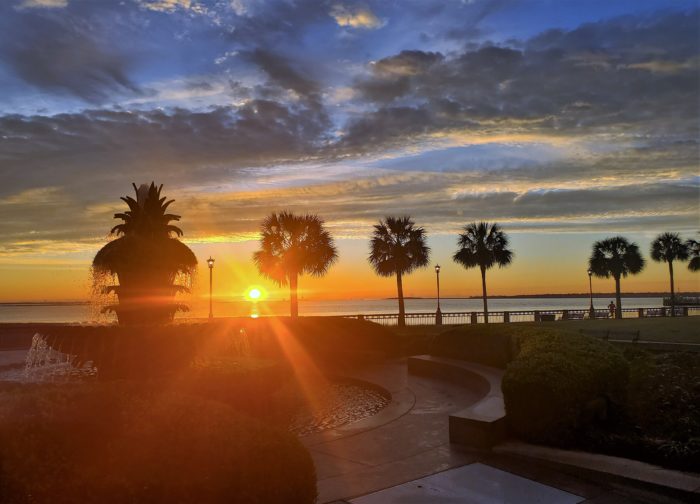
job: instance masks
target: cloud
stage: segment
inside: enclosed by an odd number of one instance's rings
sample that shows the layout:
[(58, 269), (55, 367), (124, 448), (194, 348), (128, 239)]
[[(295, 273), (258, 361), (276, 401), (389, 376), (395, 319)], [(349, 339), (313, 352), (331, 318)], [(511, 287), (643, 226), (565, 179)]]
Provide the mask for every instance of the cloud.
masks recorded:
[(94, 103), (103, 102), (115, 95), (124, 94), (132, 95), (141, 93), (140, 89), (129, 77), (130, 59), (127, 55), (115, 50), (114, 45), (99, 37), (100, 31), (86, 19), (77, 19), (67, 16), (48, 16), (32, 13), (26, 13), (12, 23), (10, 19), (0, 22), (0, 26), (5, 32), (5, 41), (0, 48), (0, 58), (25, 82), (45, 91), (73, 95)]
[(137, 0), (138, 4), (145, 9), (158, 12), (172, 12), (178, 9), (187, 10), (198, 13), (205, 13), (206, 11), (205, 7), (196, 1), (190, 0)]
[(367, 8), (361, 7), (350, 7), (339, 4), (335, 4), (330, 11), (330, 15), (336, 22), (339, 26), (352, 28), (369, 29), (377, 29), (387, 24), (378, 18), (374, 13)]
[[(286, 89), (293, 90), (298, 94), (305, 97), (311, 97), (315, 95), (319, 92), (319, 84), (306, 76), (300, 71), (294, 68), (289, 60), (281, 56), (259, 48), (247, 54), (247, 58), (262, 69), (274, 84)], [(304, 72), (307, 76), (309, 72)]]
[(170, 111), (154, 110), (140, 112), (97, 110), (51, 116), (25, 116), (15, 115), (0, 117), (0, 138), (3, 144), (0, 154), (3, 169), (0, 173), (0, 195), (33, 187), (38, 179), (45, 184), (68, 187), (72, 192), (89, 191), (95, 196), (110, 192), (115, 179), (127, 187), (132, 179), (168, 177), (172, 184), (217, 179), (238, 168), (309, 158), (316, 154), (326, 129), (325, 118), (302, 104), (287, 106), (270, 100), (251, 100), (241, 107), (220, 107), (203, 112), (175, 109)]
[[(669, 134), (668, 126), (686, 137), (698, 136), (697, 110), (685, 105), (700, 100), (700, 74), (695, 63), (698, 57), (697, 28), (700, 18), (699, 10), (646, 19), (624, 18), (589, 24), (571, 31), (550, 31), (526, 41), (523, 48), (489, 44), (448, 56), (418, 51), (406, 51), (378, 61), (369, 67), (369, 76), (360, 79), (356, 86), (363, 99), (375, 105), (363, 114), (354, 116), (347, 127), (344, 142), (351, 146), (393, 145), (412, 136), (455, 128), (482, 130), (495, 126), (502, 131), (516, 132), (526, 120), (530, 133), (555, 132), (560, 135), (577, 135), (606, 130), (630, 131), (631, 127), (644, 135)], [(665, 59), (651, 59), (661, 50)], [(413, 119), (421, 122), (408, 126), (404, 121)]]
[(19, 8), (23, 9), (27, 8), (63, 8), (68, 6), (68, 0), (22, 0), (19, 5)]

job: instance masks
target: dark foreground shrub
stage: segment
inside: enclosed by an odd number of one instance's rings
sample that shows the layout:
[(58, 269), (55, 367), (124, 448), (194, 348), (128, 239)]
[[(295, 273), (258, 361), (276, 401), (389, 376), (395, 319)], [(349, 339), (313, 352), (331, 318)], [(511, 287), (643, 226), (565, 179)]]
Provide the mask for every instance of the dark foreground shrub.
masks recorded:
[(550, 443), (567, 446), (574, 443), (578, 435), (585, 427), (607, 420), (608, 415), (618, 412), (624, 400), (629, 371), (627, 362), (619, 351), (607, 342), (573, 333), (551, 334), (529, 337), (522, 339), (520, 353), (507, 368), (503, 378), (502, 386), (509, 425), (514, 434), (531, 441)]
[(281, 391), (290, 384), (297, 383), (290, 367), (283, 362), (250, 358), (218, 358), (198, 359), (185, 371), (171, 381), (166, 382), (166, 386), (176, 386), (177, 390), (200, 397), (215, 400), (229, 405), (236, 411), (248, 416), (262, 419), (268, 423), (287, 427), (296, 405), (286, 401)]
[(476, 326), (461, 326), (436, 335), (432, 342), (430, 352), (434, 355), (444, 357), (466, 360), (498, 368), (504, 369), (513, 357), (515, 347), (514, 340), (510, 331), (506, 324), (489, 324)]
[(0, 389), (0, 502), (7, 503), (194, 503), (313, 503), (316, 496), (314, 468), (308, 453), (292, 434), (253, 423), (239, 416), (229, 406), (173, 393), (147, 391), (122, 383), (51, 386), (17, 386)]
[(316, 365), (322, 366), (328, 364), (337, 367), (386, 357), (400, 353), (399, 338), (386, 328), (376, 323), (340, 317), (270, 317), (249, 321), (246, 330), (251, 338), (253, 350), (267, 357), (279, 357), (296, 367), (306, 365), (305, 361), (309, 359)]

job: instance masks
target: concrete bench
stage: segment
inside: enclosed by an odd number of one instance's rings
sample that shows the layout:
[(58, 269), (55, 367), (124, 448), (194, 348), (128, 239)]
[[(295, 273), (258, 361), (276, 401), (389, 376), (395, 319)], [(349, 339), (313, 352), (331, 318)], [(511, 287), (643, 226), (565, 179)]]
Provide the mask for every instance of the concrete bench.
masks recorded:
[(470, 406), (454, 413), (449, 416), (449, 432), (450, 442), (480, 448), (489, 448), (506, 438), (506, 415), (501, 386), (503, 371), (498, 369), (470, 362), (427, 355), (421, 355), (408, 358), (408, 373), (443, 379), (461, 385), (478, 394), (481, 398)]

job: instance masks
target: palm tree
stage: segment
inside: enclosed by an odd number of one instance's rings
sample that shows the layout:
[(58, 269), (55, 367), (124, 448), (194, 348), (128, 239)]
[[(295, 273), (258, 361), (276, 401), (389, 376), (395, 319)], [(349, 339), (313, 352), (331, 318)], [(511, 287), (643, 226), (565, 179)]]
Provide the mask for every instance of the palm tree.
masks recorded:
[(137, 188), (135, 184), (136, 199), (128, 196), (120, 198), (128, 205), (129, 210), (113, 215), (124, 222), (113, 227), (109, 233), (118, 237), (101, 248), (93, 259), (93, 273), (96, 286), (104, 276), (117, 277), (118, 285), (102, 287), (102, 293), (116, 293), (119, 304), (108, 306), (102, 311), (115, 311), (120, 325), (129, 325), (151, 323), (164, 323), (172, 321), (175, 311), (188, 309), (185, 305), (174, 303), (173, 299), (176, 293), (189, 290), (178, 281), (180, 277), (192, 275), (198, 262), (191, 250), (176, 238), (183, 235), (182, 229), (169, 223), (180, 220), (180, 216), (165, 212), (174, 201), (161, 197), (162, 185), (157, 188), (153, 182), (149, 186), (144, 184)]
[(645, 262), (639, 251), (637, 244), (631, 243), (625, 238), (621, 236), (615, 236), (594, 243), (591, 256), (589, 260), (589, 266), (596, 277), (607, 278), (611, 276), (615, 279), (616, 293), (616, 318), (622, 318), (620, 286), (620, 279), (631, 274), (637, 274), (644, 268)]
[(296, 215), (290, 212), (285, 211), (278, 213), (273, 213), (262, 221), (261, 230), (260, 249), (254, 253), (253, 258), (261, 274), (271, 279), (280, 285), (290, 284), (291, 317), (298, 317), (298, 277), (306, 273), (318, 277), (323, 276), (337, 259), (337, 251), (330, 233), (325, 229), (323, 220), (315, 215)]
[(691, 271), (700, 271), (700, 242), (692, 239), (687, 239), (686, 246), (688, 247), (690, 262), (689, 260), (688, 269)]
[(486, 280), (486, 271), (494, 266), (505, 267), (512, 262), (514, 253), (507, 248), (509, 243), (508, 238), (497, 223), (490, 224), (486, 222), (475, 222), (464, 226), (464, 232), (458, 237), (458, 251), (453, 255), (453, 260), (467, 269), (478, 266), (481, 272), (484, 315), (484, 321), (488, 324), (488, 310)]
[(671, 305), (671, 315), (675, 317), (675, 295), (674, 284), (673, 261), (684, 261), (688, 259), (689, 252), (689, 248), (687, 243), (683, 241), (677, 233), (662, 233), (651, 244), (650, 256), (655, 261), (668, 263), (670, 279)]
[(396, 275), (399, 307), (399, 326), (405, 326), (405, 312), (402, 277), (417, 268), (426, 266), (429, 261), (430, 250), (426, 243), (426, 233), (422, 227), (415, 227), (414, 221), (408, 216), (402, 217), (386, 217), (375, 226), (370, 243), (370, 252), (368, 260), (374, 270), (378, 275), (387, 277)]

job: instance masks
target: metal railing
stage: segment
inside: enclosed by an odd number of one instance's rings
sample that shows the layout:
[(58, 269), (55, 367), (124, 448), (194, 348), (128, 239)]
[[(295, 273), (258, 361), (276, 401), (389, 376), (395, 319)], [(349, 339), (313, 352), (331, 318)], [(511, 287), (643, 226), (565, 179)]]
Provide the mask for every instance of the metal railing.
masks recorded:
[[(578, 309), (574, 310), (534, 310), (512, 311), (494, 311), (488, 313), (488, 323), (529, 322), (537, 322), (590, 319), (591, 315), (588, 309)], [(471, 312), (442, 312), (442, 325), (452, 325), (477, 324), (485, 322), (484, 312), (473, 311)], [(638, 318), (671, 317), (671, 310), (668, 306), (657, 308), (622, 308), (622, 319)], [(381, 313), (379, 314), (368, 314), (346, 315), (342, 317), (370, 321), (386, 326), (398, 326), (398, 313)], [(436, 312), (412, 312), (404, 314), (406, 326), (436, 325)], [(700, 316), (700, 306), (684, 306), (676, 308), (676, 316)], [(594, 319), (611, 319), (615, 316), (607, 310), (595, 310)]]

